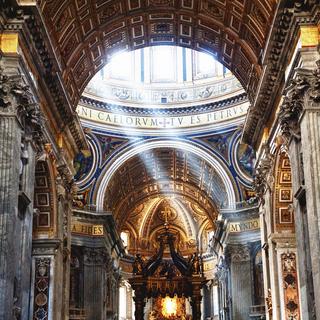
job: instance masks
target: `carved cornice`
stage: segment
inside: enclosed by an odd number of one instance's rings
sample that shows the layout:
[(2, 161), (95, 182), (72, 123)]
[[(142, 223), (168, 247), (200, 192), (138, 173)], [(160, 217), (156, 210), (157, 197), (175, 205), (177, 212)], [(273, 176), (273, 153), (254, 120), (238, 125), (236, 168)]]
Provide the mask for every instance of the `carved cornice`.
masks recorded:
[(274, 92), (278, 90), (281, 77), (279, 61), (282, 54), (283, 55), (286, 48), (284, 46), (292, 19), (292, 13), (286, 9), (281, 9), (277, 18), (275, 31), (271, 40), (272, 44), (269, 50), (268, 62), (262, 84), (254, 102), (250, 109), (247, 117), (247, 121), (243, 135), (243, 141), (250, 144), (256, 138), (257, 130), (263, 127), (262, 123), (268, 110), (270, 110), (270, 105), (273, 101)]
[(298, 70), (297, 75), (290, 83), (286, 89), (286, 93), (283, 104), (282, 104), (278, 115), (282, 134), (288, 143), (291, 137), (293, 137), (300, 139), (300, 134), (299, 119), (305, 107), (311, 107), (320, 102), (320, 60), (316, 62), (317, 68), (311, 73), (307, 70)]
[(23, 8), (19, 7), (16, 2), (17, 1), (7, 0), (3, 0), (0, 4), (0, 12), (8, 19), (16, 19), (23, 20), (23, 17), (24, 13)]
[(265, 72), (260, 85), (259, 91), (253, 104), (249, 111), (246, 122), (243, 135), (243, 142), (256, 146), (265, 124), (274, 110), (276, 100), (283, 89), (285, 68), (294, 47), (288, 43), (293, 43), (298, 35), (300, 23), (316, 25), (320, 18), (320, 6), (316, 5), (316, 1), (311, 0), (309, 1), (287, 1), (282, 3), (283, 7), (279, 9), (277, 17), (273, 29), (274, 31), (270, 38), (271, 39), (266, 51), (266, 58), (264, 62), (266, 66)]
[(185, 115), (196, 114), (204, 112), (210, 112), (222, 109), (243, 103), (247, 102), (248, 100), (246, 93), (241, 93), (230, 98), (224, 99), (216, 102), (194, 106), (187, 107), (171, 108), (154, 108), (130, 107), (124, 106), (119, 103), (118, 105), (107, 103), (99, 100), (84, 96), (81, 97), (79, 104), (100, 109), (106, 110), (111, 112), (115, 112), (124, 113), (130, 115), (165, 115), (169, 116), (178, 115)]
[(36, 239), (32, 241), (32, 252), (33, 256), (38, 255), (54, 255), (57, 253), (57, 249), (62, 246), (60, 245), (62, 244), (60, 240), (58, 239)]
[(78, 124), (79, 120), (77, 119), (76, 115), (71, 106), (71, 104), (65, 91), (57, 71), (59, 68), (57, 65), (50, 48), (47, 43), (47, 41), (42, 32), (43, 26), (38, 21), (36, 15), (31, 15), (26, 19), (26, 23), (39, 58), (40, 58), (42, 70), (43, 78), (52, 98), (53, 102), (59, 113), (61, 121), (63, 122), (63, 127), (68, 127), (79, 149), (86, 149), (86, 144), (84, 140), (84, 136), (81, 128)]
[(23, 44), (22, 47), (27, 48), (28, 54), (32, 55), (32, 61), (39, 73), (39, 82), (43, 82), (44, 86), (38, 85), (44, 89), (45, 94), (49, 93), (50, 97), (47, 98), (47, 105), (50, 99), (57, 110), (52, 111), (54, 117), (59, 115), (58, 120), (63, 131), (67, 126), (70, 131), (75, 143), (79, 150), (87, 148), (86, 141), (80, 125), (77, 125), (78, 119), (72, 108), (59, 75), (60, 68), (44, 29), (44, 27), (35, 6), (28, 6), (20, 7), (15, 0), (5, 0), (0, 3), (0, 30), (19, 32), (19, 38)]

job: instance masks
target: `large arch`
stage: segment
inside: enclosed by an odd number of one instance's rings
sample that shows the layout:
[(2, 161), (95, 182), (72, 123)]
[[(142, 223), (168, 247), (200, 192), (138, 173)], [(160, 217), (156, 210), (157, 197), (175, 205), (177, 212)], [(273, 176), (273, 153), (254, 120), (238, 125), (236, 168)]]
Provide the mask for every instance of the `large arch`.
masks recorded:
[(111, 55), (118, 51), (131, 50), (151, 45), (159, 45), (164, 44), (179, 45), (211, 53), (215, 55), (217, 59), (235, 74), (245, 88), (250, 88), (254, 90), (257, 86), (262, 70), (260, 59), (268, 37), (277, 3), (275, 0), (236, 0), (222, 0), (218, 1), (208, 0), (197, 1), (193, 0), (132, 0), (110, 1), (96, 0), (92, 1), (84, 0), (39, 0), (39, 7), (49, 32), (68, 92), (72, 104), (75, 108), (86, 85), (98, 70), (102, 68), (109, 60)]
[(182, 140), (162, 139), (160, 140), (156, 139), (147, 142), (143, 141), (131, 145), (126, 148), (106, 166), (101, 174), (101, 179), (98, 181), (96, 189), (94, 193), (94, 200), (97, 210), (103, 211), (104, 207), (104, 200), (107, 188), (107, 187), (113, 176), (123, 163), (142, 152), (158, 148), (166, 148), (169, 146), (174, 149), (181, 149), (195, 154), (205, 161), (211, 166), (215, 168), (225, 187), (227, 198), (227, 205), (232, 207), (239, 200), (239, 196), (236, 192), (232, 180), (228, 174), (228, 170), (222, 162), (212, 154), (211, 154), (201, 146), (194, 143), (190, 143)]

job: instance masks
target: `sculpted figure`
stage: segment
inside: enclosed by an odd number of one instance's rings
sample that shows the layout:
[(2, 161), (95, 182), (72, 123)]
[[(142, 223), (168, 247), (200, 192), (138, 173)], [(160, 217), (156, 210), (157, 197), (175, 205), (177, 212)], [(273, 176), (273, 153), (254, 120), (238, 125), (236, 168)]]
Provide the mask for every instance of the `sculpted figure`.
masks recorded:
[(199, 256), (195, 253), (193, 257), (192, 264), (192, 273), (195, 274), (199, 274), (201, 270), (200, 269), (200, 261)]
[(141, 275), (143, 273), (144, 267), (144, 262), (140, 254), (137, 254), (134, 261), (133, 266), (133, 274), (137, 275)]

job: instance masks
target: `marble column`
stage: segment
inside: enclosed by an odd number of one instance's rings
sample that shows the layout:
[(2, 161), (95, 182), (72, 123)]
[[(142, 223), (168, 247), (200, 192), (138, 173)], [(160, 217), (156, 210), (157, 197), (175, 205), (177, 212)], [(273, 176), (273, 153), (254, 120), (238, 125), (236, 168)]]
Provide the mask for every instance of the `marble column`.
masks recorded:
[(31, 286), (30, 285), (32, 258), (32, 239), (33, 209), (32, 202), (25, 207), (22, 203), (27, 199), (32, 200), (34, 192), (35, 161), (35, 147), (32, 143), (27, 141), (28, 139), (26, 135), (24, 135), (23, 142), (24, 156), (28, 156), (28, 161), (24, 163), (23, 176), (21, 176), (20, 181), (21, 186), (20, 188), (18, 208), (19, 207), (20, 224), (16, 224), (15, 239), (16, 244), (20, 244), (17, 248), (18, 255), (17, 260), (22, 261), (16, 267), (17, 278), (20, 279), (20, 292), (21, 314), (21, 319), (27, 319), (29, 315), (30, 293)]
[(271, 290), (272, 312), (272, 319), (281, 319), (280, 317), (281, 313), (280, 302), (280, 295), (279, 280), (278, 259), (276, 249), (276, 243), (271, 239), (270, 238), (269, 245), (269, 258), (270, 278)]
[(249, 311), (252, 304), (252, 289), (251, 285), (252, 281), (251, 274), (251, 265), (250, 252), (249, 248), (245, 245), (236, 244), (238, 245), (228, 245), (227, 249), (230, 256), (230, 267), (232, 299), (232, 319), (243, 320), (247, 320), (249, 317)]
[(319, 129), (320, 125), (320, 99), (317, 103), (309, 103), (301, 120), (301, 143), (303, 147), (303, 156), (306, 196), (306, 203), (308, 222), (307, 222), (309, 237), (310, 248), (312, 248), (312, 252), (310, 252), (312, 271), (315, 305), (317, 318), (320, 318), (320, 177), (319, 173), (320, 167), (320, 133)]
[[(34, 135), (40, 127), (38, 107), (34, 102), (34, 97), (23, 75), (22, 68), (20, 64), (21, 60), (17, 56), (3, 57), (0, 61), (0, 142), (0, 232), (0, 320), (11, 319), (27, 316), (28, 302), (25, 306), (30, 292), (30, 272), (26, 264), (31, 258), (32, 206), (31, 202), (33, 197), (34, 155), (33, 143)], [(34, 120), (39, 121), (39, 126), (35, 125)], [(25, 304), (22, 309), (22, 300)]]
[[(302, 49), (299, 53), (299, 68), (290, 81), (289, 79), (285, 97), (279, 113), (279, 120), (283, 135), (288, 142), (289, 150), (292, 160), (293, 186), (298, 203), (296, 201), (297, 211), (297, 218), (296, 225), (297, 227), (299, 254), (302, 249), (302, 254), (298, 256), (301, 269), (300, 273), (302, 288), (302, 314), (308, 319), (315, 317), (320, 318), (320, 177), (319, 173), (320, 163), (320, 133), (319, 129), (320, 123), (320, 55), (317, 49), (308, 48)], [(310, 261), (307, 255), (310, 251)], [(311, 284), (310, 278), (312, 278), (313, 287)]]
[(21, 148), (21, 129), (15, 117), (14, 113), (4, 115), (1, 111), (0, 124), (0, 187), (0, 274), (0, 306), (0, 319), (4, 320), (12, 317), (14, 290), (15, 275), (11, 271), (17, 261), (15, 261), (14, 238), (16, 221), (18, 217), (19, 174), (20, 170), (20, 162), (15, 160), (20, 158)]
[[(265, 306), (266, 310), (266, 316), (268, 320), (275, 319), (280, 319), (280, 297), (279, 292), (278, 269), (278, 261), (276, 249), (276, 244), (272, 236), (275, 232), (274, 227), (274, 215), (272, 207), (273, 200), (273, 194), (268, 187), (264, 195), (264, 199), (261, 217), (262, 249), (263, 268), (264, 280), (264, 293), (266, 298), (267, 298)], [(269, 175), (266, 180), (271, 179)], [(269, 171), (267, 175), (271, 174)]]
[(266, 319), (268, 320), (272, 320), (272, 300), (270, 284), (270, 278), (269, 255), (269, 251), (267, 227), (267, 221), (271, 219), (266, 218), (266, 212), (264, 207), (260, 211), (260, 221), (261, 235), (262, 255), (263, 273), (264, 291), (265, 301)]
[(105, 249), (101, 248), (85, 248), (84, 251), (84, 307), (87, 319), (97, 319), (106, 320), (107, 316), (105, 310), (106, 310), (105, 306), (107, 297), (104, 295), (110, 295), (110, 287), (105, 292), (104, 288), (106, 281), (106, 272), (105, 268), (107, 263), (109, 259), (108, 255)]
[(300, 293), (300, 297), (301, 319), (313, 319), (315, 311), (314, 300), (314, 293), (311, 260), (312, 250), (311, 252), (309, 237), (309, 230), (306, 203), (305, 191), (303, 187), (305, 183), (304, 178), (302, 155), (301, 144), (301, 140), (293, 139), (290, 142), (288, 150), (289, 152), (291, 165), (294, 170), (292, 170), (292, 182), (293, 194), (295, 194), (294, 205), (295, 211), (295, 219), (296, 241), (298, 256), (299, 285)]

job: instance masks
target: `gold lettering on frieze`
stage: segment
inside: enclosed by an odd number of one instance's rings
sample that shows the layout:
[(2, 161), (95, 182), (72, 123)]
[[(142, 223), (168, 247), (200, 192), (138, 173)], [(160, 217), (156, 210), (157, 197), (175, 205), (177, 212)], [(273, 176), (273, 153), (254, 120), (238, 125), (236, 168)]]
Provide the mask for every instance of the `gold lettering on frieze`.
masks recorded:
[(232, 233), (237, 233), (242, 232), (255, 230), (260, 229), (260, 220), (258, 219), (252, 219), (254, 220), (250, 220), (241, 222), (233, 222), (229, 224), (229, 232)]
[(90, 236), (103, 236), (104, 234), (104, 230), (103, 225), (95, 225), (87, 223), (74, 222), (71, 226), (71, 232), (75, 234), (78, 234)]
[(77, 108), (77, 113), (82, 119), (96, 122), (112, 126), (119, 126), (137, 129), (174, 129), (194, 127), (205, 125), (213, 124), (237, 118), (246, 115), (248, 108), (248, 102), (240, 105), (234, 106), (229, 108), (201, 114), (197, 115), (173, 116), (161, 117), (154, 117), (144, 116), (146, 117), (123, 115), (116, 114), (106, 111), (93, 109), (80, 105)]
[(203, 266), (203, 270), (206, 271), (208, 271), (214, 269), (215, 266), (214, 262), (205, 262)]

